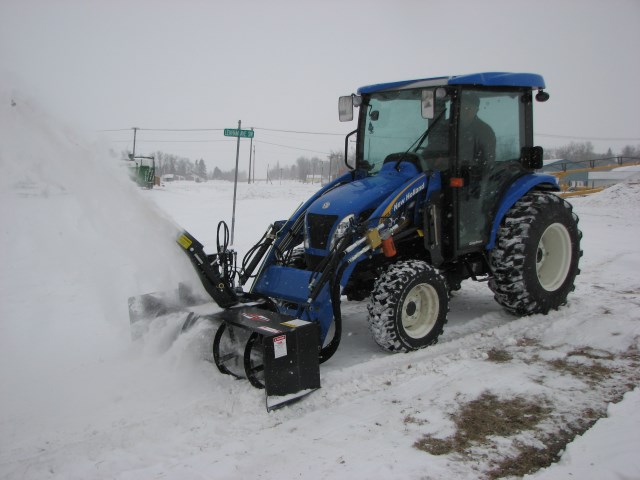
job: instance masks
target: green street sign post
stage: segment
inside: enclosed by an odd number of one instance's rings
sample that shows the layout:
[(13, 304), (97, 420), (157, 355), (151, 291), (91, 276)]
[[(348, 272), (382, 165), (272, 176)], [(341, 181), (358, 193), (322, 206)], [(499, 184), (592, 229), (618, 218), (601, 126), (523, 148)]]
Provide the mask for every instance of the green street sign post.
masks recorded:
[(235, 216), (236, 204), (237, 188), (238, 172), (239, 156), (240, 138), (248, 138), (252, 139), (254, 136), (254, 130), (241, 130), (241, 121), (238, 121), (238, 129), (224, 129), (224, 136), (237, 137), (236, 159), (236, 163), (234, 185), (234, 191), (231, 232), (230, 245), (234, 245)]
[(224, 136), (236, 137), (245, 138), (253, 138), (254, 136), (254, 131), (252, 130), (230, 129), (224, 129)]

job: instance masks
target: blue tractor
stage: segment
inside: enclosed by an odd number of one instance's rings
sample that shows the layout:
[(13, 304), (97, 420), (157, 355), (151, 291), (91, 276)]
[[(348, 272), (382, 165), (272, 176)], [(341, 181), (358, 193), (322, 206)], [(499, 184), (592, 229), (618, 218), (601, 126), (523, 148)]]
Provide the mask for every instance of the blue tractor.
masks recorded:
[[(255, 386), (266, 386), (269, 394), (285, 398), (319, 387), (318, 363), (325, 361), (337, 350), (341, 334), (340, 297), (367, 302), (369, 329), (376, 343), (389, 352), (407, 352), (435, 344), (446, 323), (450, 293), (466, 279), (487, 282), (497, 302), (514, 315), (544, 314), (563, 305), (573, 288), (581, 253), (578, 220), (569, 203), (558, 196), (556, 178), (533, 172), (542, 167), (543, 149), (533, 145), (533, 103), (548, 101), (543, 78), (538, 74), (493, 72), (370, 85), (339, 99), (340, 121), (352, 121), (357, 108), (357, 127), (345, 138), (345, 160), (350, 137), (355, 136), (355, 161), (346, 164), (348, 171), (319, 190), (287, 220), (275, 222), (238, 267), (224, 240), (218, 242), (218, 253), (208, 256), (199, 242), (185, 231), (178, 241), (192, 261), (210, 295), (225, 309), (208, 318), (220, 324), (213, 346), (214, 359), (222, 372), (247, 377)], [(230, 366), (235, 362), (244, 373)], [(252, 279), (250, 289), (242, 289)]]

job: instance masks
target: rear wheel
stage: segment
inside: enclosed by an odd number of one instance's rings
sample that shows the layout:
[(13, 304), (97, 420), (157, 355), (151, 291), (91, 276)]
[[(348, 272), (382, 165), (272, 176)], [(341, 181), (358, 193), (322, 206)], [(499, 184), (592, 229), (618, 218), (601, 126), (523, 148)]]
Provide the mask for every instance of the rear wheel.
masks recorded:
[(447, 319), (448, 305), (447, 283), (437, 270), (423, 261), (410, 260), (398, 262), (389, 266), (387, 270), (375, 283), (368, 306), (369, 318), (369, 328), (376, 342), (383, 348), (390, 351), (400, 351), (404, 352), (419, 349), (436, 343)]
[(581, 233), (578, 227), (578, 218), (572, 211), (571, 204), (551, 192), (538, 192), (534, 191), (527, 194), (510, 209), (497, 233), (496, 245), (491, 254), (493, 277), (489, 283), (497, 302), (510, 312), (517, 315), (544, 314), (566, 303), (567, 296), (574, 288), (575, 277), (579, 273), (580, 243)]

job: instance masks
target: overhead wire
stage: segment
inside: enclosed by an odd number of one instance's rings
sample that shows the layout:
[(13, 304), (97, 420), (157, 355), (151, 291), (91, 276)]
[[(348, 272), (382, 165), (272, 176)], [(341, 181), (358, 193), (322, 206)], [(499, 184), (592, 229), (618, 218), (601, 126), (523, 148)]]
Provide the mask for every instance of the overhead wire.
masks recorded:
[[(135, 129), (141, 131), (177, 132), (191, 132), (214, 131), (224, 131), (224, 128), (155, 128), (129, 127), (131, 128), (111, 129), (103, 129), (97, 131), (104, 132), (117, 132), (130, 131)], [(640, 137), (600, 137), (573, 135), (564, 135), (541, 133), (536, 133), (536, 136), (554, 138), (575, 139), (601, 141), (640, 141)], [(311, 135), (344, 136), (346, 133), (305, 131), (282, 129), (278, 129), (262, 127), (250, 127), (251, 130), (260, 130), (274, 132)]]
[[(145, 131), (177, 131), (181, 132), (200, 131), (218, 131), (229, 130), (224, 128), (185, 128), (181, 129), (171, 128), (155, 128), (131, 127), (130, 128), (114, 129), (103, 129), (97, 131), (105, 132), (128, 131), (134, 130)], [(274, 129), (262, 127), (248, 127), (252, 130), (260, 130), (277, 132), (301, 134), (320, 135), (325, 135), (342, 136), (346, 133), (324, 132), (319, 132), (301, 131), (281, 129)]]
[(277, 132), (290, 133), (301, 134), (320, 135), (343, 136), (347, 133), (341, 133), (319, 132), (297, 131), (293, 130), (275, 129), (260, 127), (252, 127), (253, 130), (261, 130)]
[[(227, 130), (223, 128), (156, 128), (130, 127), (132, 128), (110, 129), (98, 130), (101, 132), (122, 132), (135, 130), (149, 132), (213, 132)], [(591, 141), (640, 141), (640, 137), (596, 137), (564, 135), (537, 133), (536, 136), (550, 138), (569, 139)], [(282, 129), (262, 127), (250, 127), (251, 130), (258, 131), (302, 135), (337, 136), (344, 136), (344, 133)], [(235, 141), (230, 139), (221, 140), (207, 139), (203, 140), (191, 139), (176, 139), (168, 140), (138, 139), (137, 141), (141, 143), (211, 143), (230, 142)], [(309, 148), (266, 141), (254, 138), (254, 143), (301, 151), (309, 152), (324, 155), (330, 155), (330, 153), (319, 149)], [(127, 143), (131, 140), (113, 140), (113, 143)], [(283, 138), (275, 136), (273, 138)]]
[(561, 135), (540, 133), (536, 133), (536, 136), (553, 138), (572, 139), (586, 140), (601, 141), (640, 141), (640, 137), (632, 138), (634, 137), (597, 137), (579, 136)]
[(306, 151), (314, 153), (329, 155), (331, 154), (328, 152), (323, 152), (316, 150), (309, 149), (298, 147), (290, 146), (268, 142), (263, 141), (259, 140), (254, 140), (254, 143), (258, 143), (263, 144), (276, 146), (286, 148), (297, 150)]
[[(173, 128), (154, 128), (132, 127), (127, 129), (108, 129), (98, 130), (101, 132), (129, 132), (133, 130), (149, 132), (201, 132), (222, 131), (227, 129), (219, 128), (185, 128), (181, 129)], [(286, 133), (290, 134), (313, 135), (336, 136), (342, 136), (345, 134), (330, 132), (317, 132), (267, 128), (263, 127), (250, 127), (251, 130), (257, 130), (267, 132)], [(137, 143), (207, 143), (230, 142), (235, 140), (215, 140), (211, 139), (201, 140), (187, 139), (159, 140), (138, 138)], [(314, 153), (324, 155), (330, 155), (330, 153), (320, 149), (308, 148), (280, 143), (271, 142), (260, 140), (254, 138), (254, 143)], [(126, 140), (113, 140), (112, 143), (128, 143), (132, 140), (128, 139)], [(283, 137), (273, 136), (278, 139)]]
[[(143, 140), (136, 140), (136, 143), (206, 143), (227, 142), (234, 142), (234, 140), (152, 140), (147, 140), (141, 139)], [(131, 142), (131, 140), (113, 140), (112, 143), (124, 143)]]

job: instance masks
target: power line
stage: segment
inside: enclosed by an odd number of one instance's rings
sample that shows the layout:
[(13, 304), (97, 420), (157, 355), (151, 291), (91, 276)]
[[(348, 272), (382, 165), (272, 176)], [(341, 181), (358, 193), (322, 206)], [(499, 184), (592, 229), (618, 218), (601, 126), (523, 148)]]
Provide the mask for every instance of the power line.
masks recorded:
[[(346, 133), (322, 132), (298, 131), (294, 130), (278, 129), (274, 129), (259, 127), (252, 127), (253, 130), (260, 130), (276, 132), (301, 134), (318, 135), (342, 136)], [(222, 128), (186, 128), (180, 129), (158, 128), (141, 128), (135, 128), (140, 131), (156, 131), (179, 132), (213, 131), (222, 131), (226, 129)], [(134, 128), (125, 128), (123, 129), (109, 129), (97, 130), (103, 132), (108, 132), (129, 131)]]
[(140, 128), (137, 130), (146, 131), (155, 131), (178, 132), (183, 132), (206, 131), (222, 131), (226, 129), (221, 128), (204, 128), (182, 129), (173, 129), (151, 128)]
[[(640, 137), (594, 137), (570, 135), (563, 135), (540, 133), (536, 133), (537, 136), (543, 137), (569, 139), (589, 140), (600, 141), (640, 141)], [(302, 131), (282, 129), (276, 129), (261, 127), (252, 127), (253, 130), (261, 130), (275, 132), (300, 134), (315, 135), (344, 136), (346, 133), (320, 132)], [(158, 128), (136, 128), (137, 130), (142, 131), (178, 132), (222, 131), (226, 129), (223, 128), (186, 128), (180, 129)], [(122, 129), (111, 129), (97, 130), (101, 132), (113, 132), (130, 131), (134, 128), (124, 128)]]
[[(234, 140), (137, 140), (137, 143), (206, 143), (227, 142), (234, 142)], [(112, 143), (126, 143), (130, 142), (130, 140), (113, 140)]]
[[(223, 131), (225, 128), (202, 128), (180, 129), (156, 128), (141, 128), (135, 127), (136, 130), (141, 131), (152, 131), (175, 132), (186, 132), (209, 131)], [(113, 132), (130, 131), (134, 130), (134, 126), (130, 128), (114, 129), (108, 129), (96, 130), (102, 132)]]
[(277, 132), (290, 133), (300, 134), (321, 135), (343, 136), (347, 133), (340, 133), (318, 132), (299, 131), (279, 129), (274, 129), (259, 127), (253, 127), (254, 130), (261, 130)]
[(634, 138), (612, 137), (586, 137), (580, 136), (558, 135), (552, 134), (536, 133), (536, 136), (545, 137), (555, 138), (570, 139), (589, 140), (600, 141), (640, 141), (640, 138)]
[(315, 150), (308, 149), (297, 147), (290, 146), (279, 144), (268, 142), (258, 140), (254, 140), (256, 144), (257, 143), (265, 144), (270, 145), (286, 148), (297, 150), (307, 151), (321, 154), (330, 155), (330, 153), (317, 151)]
[[(141, 144), (142, 143), (152, 144), (159, 143), (207, 143), (234, 142), (234, 140), (142, 140), (138, 139), (137, 143)], [(330, 155), (330, 153), (316, 150), (274, 143), (257, 140), (254, 142), (269, 145), (296, 150), (305, 151), (314, 153), (326, 155)], [(112, 140), (111, 143), (130, 143), (132, 140)]]

